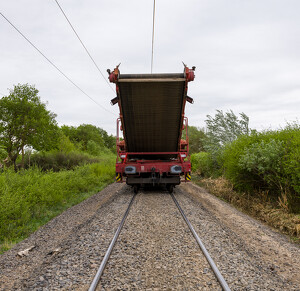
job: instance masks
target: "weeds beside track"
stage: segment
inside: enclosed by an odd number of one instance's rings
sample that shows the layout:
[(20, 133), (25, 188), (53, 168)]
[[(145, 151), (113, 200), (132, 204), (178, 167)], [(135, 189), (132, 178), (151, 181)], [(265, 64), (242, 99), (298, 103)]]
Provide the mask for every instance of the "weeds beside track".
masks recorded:
[(102, 189), (113, 181), (114, 175), (113, 161), (105, 164), (93, 164), (81, 166), (72, 171), (48, 172), (42, 172), (37, 168), (33, 168), (16, 173), (11, 169), (4, 170), (0, 175), (0, 240), (1, 252), (7, 250), (15, 243), (23, 239), (54, 217), (62, 212), (66, 209), (84, 200)]

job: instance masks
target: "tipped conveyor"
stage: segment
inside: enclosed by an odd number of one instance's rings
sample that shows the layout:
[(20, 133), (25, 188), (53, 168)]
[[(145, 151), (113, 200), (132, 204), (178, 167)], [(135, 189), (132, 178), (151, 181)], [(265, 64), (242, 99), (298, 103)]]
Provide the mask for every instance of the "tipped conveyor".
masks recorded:
[(118, 80), (119, 92), (119, 96), (123, 125), (123, 132), (128, 152), (177, 152), (179, 147), (181, 130), (183, 119), (182, 114), (186, 99), (185, 92), (186, 79), (184, 78), (184, 74), (164, 74), (138, 75), (120, 75)]

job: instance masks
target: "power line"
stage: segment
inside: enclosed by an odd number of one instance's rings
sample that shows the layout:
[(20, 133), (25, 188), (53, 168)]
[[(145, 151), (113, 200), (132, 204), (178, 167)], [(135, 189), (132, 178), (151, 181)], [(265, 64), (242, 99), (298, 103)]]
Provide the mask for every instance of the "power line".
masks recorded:
[(84, 91), (75, 83), (65, 74), (48, 58), (27, 38), (17, 27), (13, 24), (0, 12), (1, 16), (14, 28), (17, 32), (39, 52), (52, 66), (57, 70), (70, 82), (79, 90), (90, 99), (99, 106), (106, 111), (114, 115), (115, 115), (114, 113), (110, 111), (100, 104), (90, 96)]
[(77, 33), (69, 20), (64, 11), (60, 5), (57, 0), (54, 0), (57, 4), (67, 21), (71, 27), (76, 36), (82, 45), (88, 55), (92, 61), (103, 78), (112, 90), (114, 92), (115, 92), (114, 90), (108, 81), (106, 77), (105, 77), (96, 63), (89, 52)]
[(152, 75), (153, 64), (153, 60), (154, 44), (154, 36), (155, 20), (155, 0), (154, 0), (153, 7), (153, 22), (152, 37), (152, 50), (151, 65), (151, 73)]

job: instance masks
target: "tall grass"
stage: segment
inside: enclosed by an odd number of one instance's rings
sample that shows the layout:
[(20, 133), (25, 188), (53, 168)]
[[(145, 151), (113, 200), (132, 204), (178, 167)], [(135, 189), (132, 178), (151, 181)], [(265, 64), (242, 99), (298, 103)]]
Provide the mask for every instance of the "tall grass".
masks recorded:
[(11, 169), (5, 169), (0, 175), (0, 243), (2, 246), (2, 252), (5, 248), (3, 245), (9, 242), (19, 241), (34, 231), (40, 226), (67, 208), (80, 202), (100, 190), (109, 183), (113, 181), (115, 172), (114, 165), (114, 158), (109, 157), (104, 163), (96, 163), (77, 167), (72, 171), (63, 170), (56, 172), (51, 171), (45, 172), (36, 167), (21, 171), (16, 173)]

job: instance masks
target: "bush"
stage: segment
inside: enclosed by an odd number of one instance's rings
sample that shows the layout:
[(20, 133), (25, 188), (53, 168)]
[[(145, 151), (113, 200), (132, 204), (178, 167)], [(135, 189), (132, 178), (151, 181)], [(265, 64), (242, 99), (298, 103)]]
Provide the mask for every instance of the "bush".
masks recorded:
[(219, 164), (216, 160), (211, 153), (205, 152), (199, 152), (201, 153), (192, 154), (191, 156), (192, 170), (196, 172), (200, 175), (204, 177), (209, 177), (213, 176), (215, 177), (220, 175), (220, 169)]
[(237, 189), (249, 191), (254, 190), (268, 190), (276, 197), (283, 195), (287, 195), (290, 207), (295, 211), (298, 211), (300, 202), (300, 132), (299, 125), (289, 125), (284, 129), (276, 131), (267, 131), (260, 133), (254, 132), (249, 136), (241, 136), (236, 140), (226, 146), (223, 155), (223, 164), (225, 176), (230, 180)]
[(62, 152), (68, 153), (76, 151), (76, 146), (71, 142), (69, 137), (63, 134), (63, 133), (61, 130), (58, 144), (58, 149), (61, 153)]
[(298, 196), (297, 196), (300, 200), (300, 125), (292, 124), (294, 125), (288, 125), (285, 132), (286, 136), (285, 137), (285, 142), (286, 152), (283, 158), (283, 168), (285, 176), (289, 177), (289, 181), (290, 185)]
[[(31, 155), (27, 155), (25, 159), (25, 168), (27, 169), (31, 166), (35, 166), (39, 168), (44, 171), (52, 170), (55, 172), (62, 170), (72, 170), (81, 165), (95, 163), (100, 162), (105, 159), (104, 155), (96, 157), (90, 155), (86, 153), (76, 152), (69, 152), (67, 153), (63, 152), (54, 151), (50, 152), (43, 152), (35, 153)], [(109, 157), (114, 156), (110, 152)]]
[(284, 153), (284, 148), (283, 141), (271, 139), (269, 142), (261, 141), (253, 144), (244, 150), (244, 154), (240, 156), (239, 161), (239, 165), (242, 171), (248, 172), (254, 179), (252, 183), (262, 183), (261, 188), (265, 185), (265, 188), (280, 188), (281, 184), (281, 180), (280, 178), (283, 174), (283, 169), (282, 160)]

